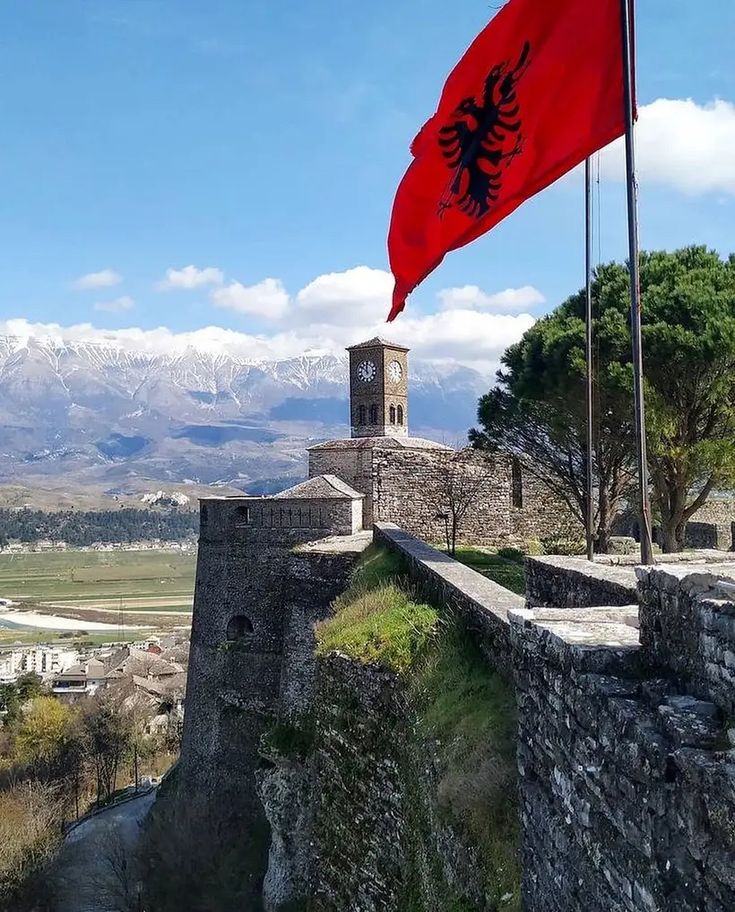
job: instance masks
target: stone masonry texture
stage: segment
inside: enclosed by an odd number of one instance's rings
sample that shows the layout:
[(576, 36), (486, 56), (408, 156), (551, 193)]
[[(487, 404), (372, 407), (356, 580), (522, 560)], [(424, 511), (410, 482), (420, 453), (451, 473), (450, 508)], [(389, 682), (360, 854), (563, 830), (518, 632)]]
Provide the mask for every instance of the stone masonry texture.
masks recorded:
[[(542, 610), (511, 615), (519, 707), (519, 763), (523, 850), (524, 908), (530, 912), (693, 912), (699, 910), (722, 912), (735, 908), (735, 760), (726, 748), (722, 718), (716, 705), (685, 693), (669, 679), (646, 672), (647, 656), (628, 636), (615, 637), (627, 627), (628, 610), (624, 608), (590, 608), (577, 619), (577, 634), (568, 609), (546, 618)], [(591, 644), (585, 629), (591, 625), (613, 627), (612, 637), (594, 636), (602, 645)], [(593, 623), (588, 613), (600, 613), (600, 620)]]
[[(312, 703), (315, 671), (314, 622), (326, 616), (333, 600), (346, 587), (355, 559), (367, 543), (366, 536), (336, 540), (343, 546), (331, 545), (330, 533), (351, 528), (350, 498), (340, 497), (330, 504), (257, 499), (264, 518), (255, 510), (253, 498), (211, 499), (202, 503), (184, 734), (178, 775), (179, 794), (187, 798), (207, 796), (223, 824), (247, 841), (268, 828), (257, 790), (256, 771), (262, 764), (260, 740), (276, 719), (299, 715)], [(253, 866), (262, 873), (248, 895), (253, 909), (260, 908), (261, 884), (267, 865), (267, 842), (263, 843), (261, 861)], [(271, 518), (266, 502), (274, 503), (275, 519)]]
[(635, 604), (637, 595), (636, 577), (632, 566), (611, 566), (597, 563), (591, 564), (585, 558), (549, 556), (545, 557), (527, 557), (526, 562), (526, 595), (529, 606), (552, 606), (560, 608), (574, 608), (588, 606), (603, 606)]
[(445, 536), (445, 521), (437, 515), (447, 511), (446, 481), (451, 460), (458, 460), (469, 477), (481, 475), (487, 479), (481, 492), (460, 522), (458, 539), (466, 543), (496, 545), (522, 543), (533, 539), (578, 538), (582, 536), (581, 526), (566, 506), (532, 476), (521, 468), (521, 488), (522, 506), (514, 506), (512, 478), (512, 459), (502, 454), (491, 457), (471, 449), (456, 452), (447, 448), (410, 445), (411, 437), (405, 446), (386, 445), (385, 438), (365, 438), (360, 448), (323, 445), (309, 451), (309, 475), (334, 474), (365, 495), (364, 521), (367, 528), (375, 522), (392, 522), (409, 532), (427, 541), (442, 542)]
[[(414, 583), (444, 594), (445, 603), (464, 605), (463, 617), (491, 616), (491, 624), (469, 623), (491, 661), (505, 662), (509, 649), (519, 708), (518, 748), (524, 911), (529, 912), (726, 912), (735, 909), (735, 759), (731, 722), (735, 708), (735, 617), (733, 564), (670, 564), (640, 570), (640, 635), (633, 566), (591, 565), (568, 558), (542, 559), (544, 597), (558, 600), (560, 607), (517, 607), (506, 601), (501, 592), (487, 591), (484, 606), (473, 579), (463, 577), (450, 560), (403, 531), (380, 524), (375, 538), (403, 555)], [(619, 605), (588, 607), (590, 601), (611, 593), (619, 598)]]

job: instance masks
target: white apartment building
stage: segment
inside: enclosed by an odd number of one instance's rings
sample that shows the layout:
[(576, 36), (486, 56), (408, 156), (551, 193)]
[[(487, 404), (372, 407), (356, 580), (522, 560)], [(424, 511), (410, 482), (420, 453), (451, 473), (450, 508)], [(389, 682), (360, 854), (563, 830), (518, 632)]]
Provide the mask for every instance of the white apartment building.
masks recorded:
[(78, 662), (80, 657), (77, 650), (62, 646), (35, 646), (33, 647), (18, 647), (6, 652), (0, 652), (0, 683), (11, 683), (24, 674), (32, 672), (47, 680)]

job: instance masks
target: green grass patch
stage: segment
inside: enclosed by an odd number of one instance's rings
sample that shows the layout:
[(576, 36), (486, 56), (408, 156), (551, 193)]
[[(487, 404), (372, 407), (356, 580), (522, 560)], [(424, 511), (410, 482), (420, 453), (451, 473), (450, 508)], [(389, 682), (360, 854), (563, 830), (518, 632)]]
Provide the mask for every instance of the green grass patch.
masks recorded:
[[(491, 909), (506, 912), (520, 911), (520, 868), (515, 773), (516, 714), (513, 687), (494, 672), (458, 619), (414, 598), (401, 561), (390, 553), (372, 547), (366, 552), (346, 593), (335, 603), (335, 616), (317, 626), (318, 651), (322, 654), (337, 650), (363, 662), (377, 662), (400, 674), (405, 682), (410, 720), (402, 774), (404, 798), (409, 813), (413, 850), (400, 912), (426, 912), (426, 888), (447, 912), (475, 908), (445, 883), (443, 861), (434, 854), (432, 832), (436, 822), (427, 805), (426, 784), (421, 758), (435, 750), (440, 773), (435, 799), (440, 813), (476, 852)], [(475, 570), (503, 573), (497, 582), (522, 593), (524, 584), (522, 556), (507, 552), (504, 556), (466, 548), (460, 554)]]
[(316, 634), (319, 654), (338, 651), (364, 663), (378, 663), (400, 674), (406, 671), (425, 648), (434, 633), (438, 619), (438, 612), (428, 605), (412, 601), (403, 589), (395, 582), (386, 582), (361, 593), (352, 592), (339, 599), (336, 604), (337, 613), (333, 617), (317, 625)]
[(511, 549), (503, 549), (499, 552), (492, 552), (464, 546), (458, 546), (456, 554), (456, 559), (502, 586), (518, 594), (525, 595), (525, 571), (522, 552)]
[(361, 662), (381, 664), (398, 673), (406, 671), (421, 653), (433, 636), (438, 620), (438, 612), (431, 606), (412, 600), (407, 591), (407, 579), (402, 575), (405, 568), (399, 556), (370, 545), (357, 565), (350, 588), (334, 603), (335, 614), (316, 626), (317, 649), (319, 654), (339, 651)]
[(0, 555), (0, 597), (22, 600), (51, 601), (57, 599), (136, 597), (163, 597), (175, 593), (178, 601), (183, 601), (180, 596), (193, 594), (196, 556), (193, 552), (178, 553), (160, 550), (124, 551), (69, 551), (62, 552), (42, 552)]
[[(0, 554), (0, 598), (9, 598), (15, 602), (14, 608), (71, 617), (77, 614), (73, 609), (98, 604), (103, 606), (75, 619), (79, 625), (74, 639), (59, 637), (59, 631), (43, 630), (0, 629), (0, 645), (59, 641), (72, 642), (80, 640), (78, 633), (96, 621), (115, 623), (121, 610), (125, 612), (127, 626), (154, 626), (154, 630), (170, 628), (172, 624), (186, 624), (188, 620), (184, 615), (176, 616), (174, 612), (190, 612), (192, 608), (196, 559), (196, 553), (150, 549), (137, 551), (86, 551), (42, 552)], [(131, 631), (119, 633), (112, 629), (107, 632), (84, 637), (99, 642), (126, 641), (137, 634)], [(141, 611), (147, 614), (127, 614), (128, 611)], [(149, 600), (141, 605), (136, 599)]]
[(519, 832), (516, 801), (515, 737), (517, 728), (515, 697), (512, 686), (491, 669), (487, 661), (458, 621), (444, 626), (437, 648), (428, 652), (411, 677), (410, 685), (417, 716), (417, 728), (420, 739), (436, 742), (442, 772), (438, 787), (439, 808), (478, 851), (488, 894), (495, 909), (520, 912)]

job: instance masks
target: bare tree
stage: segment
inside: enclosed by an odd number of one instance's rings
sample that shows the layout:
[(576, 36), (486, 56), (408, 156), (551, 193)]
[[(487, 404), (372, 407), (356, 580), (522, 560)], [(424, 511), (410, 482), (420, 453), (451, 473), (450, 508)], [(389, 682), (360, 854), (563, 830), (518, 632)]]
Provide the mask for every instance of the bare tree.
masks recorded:
[(492, 487), (496, 479), (493, 460), (466, 448), (449, 456), (443, 465), (439, 489), (442, 511), (437, 513), (437, 518), (445, 521), (447, 551), (453, 557), (456, 553), (457, 538), (468, 511), (486, 495)]

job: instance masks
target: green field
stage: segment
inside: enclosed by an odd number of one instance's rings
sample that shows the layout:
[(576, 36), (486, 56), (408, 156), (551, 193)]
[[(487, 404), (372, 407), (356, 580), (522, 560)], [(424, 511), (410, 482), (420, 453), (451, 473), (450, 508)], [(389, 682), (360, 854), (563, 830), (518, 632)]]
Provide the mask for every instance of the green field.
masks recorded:
[[(122, 614), (127, 625), (149, 625), (159, 628), (187, 624), (192, 607), (196, 554), (171, 551), (73, 551), (0, 555), (0, 598), (11, 599), (17, 608), (79, 619), (79, 630), (84, 630), (84, 620), (118, 624)], [(32, 642), (65, 639), (56, 631), (20, 631), (0, 628), (0, 646), (21, 639)], [(94, 633), (85, 639), (109, 641), (115, 637), (110, 633)]]

